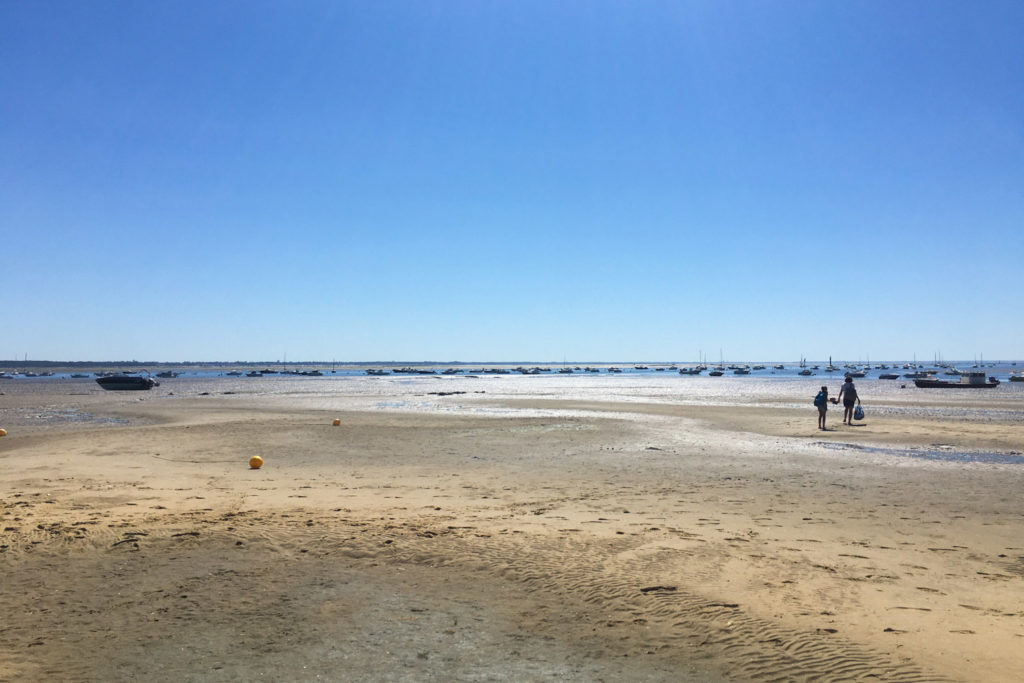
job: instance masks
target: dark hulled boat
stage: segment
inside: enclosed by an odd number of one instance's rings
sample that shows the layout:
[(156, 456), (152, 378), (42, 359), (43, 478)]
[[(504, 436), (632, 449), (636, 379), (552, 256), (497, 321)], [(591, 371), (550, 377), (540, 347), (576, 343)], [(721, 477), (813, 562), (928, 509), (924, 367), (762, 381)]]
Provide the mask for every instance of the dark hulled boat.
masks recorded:
[(935, 379), (914, 379), (915, 385), (920, 388), (991, 388), (998, 385), (999, 381), (994, 378), (986, 378), (985, 372), (966, 372), (961, 374), (959, 381), (951, 381)]
[(97, 378), (96, 381), (104, 390), (148, 390), (160, 384), (150, 377), (146, 377), (125, 375), (111, 375)]

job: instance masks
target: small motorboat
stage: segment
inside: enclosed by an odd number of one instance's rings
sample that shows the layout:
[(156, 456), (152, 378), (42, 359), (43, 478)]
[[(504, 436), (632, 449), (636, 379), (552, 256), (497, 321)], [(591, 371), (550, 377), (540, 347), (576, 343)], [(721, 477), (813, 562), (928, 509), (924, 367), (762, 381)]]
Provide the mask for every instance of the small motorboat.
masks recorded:
[(100, 377), (95, 380), (104, 390), (148, 390), (160, 384), (150, 377), (135, 376), (127, 375), (111, 375)]

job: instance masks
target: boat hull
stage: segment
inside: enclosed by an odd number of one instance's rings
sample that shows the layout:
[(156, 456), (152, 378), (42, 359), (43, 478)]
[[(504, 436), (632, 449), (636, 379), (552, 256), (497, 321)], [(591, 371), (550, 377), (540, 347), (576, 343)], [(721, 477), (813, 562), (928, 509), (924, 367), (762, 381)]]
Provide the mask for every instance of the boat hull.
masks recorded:
[(992, 388), (998, 386), (997, 382), (966, 383), (956, 382), (952, 382), (941, 380), (915, 379), (914, 382), (917, 387), (922, 388), (941, 388), (964, 389), (977, 389)]
[(97, 378), (96, 381), (104, 390), (148, 390), (160, 384), (149, 377), (119, 376), (108, 376)]

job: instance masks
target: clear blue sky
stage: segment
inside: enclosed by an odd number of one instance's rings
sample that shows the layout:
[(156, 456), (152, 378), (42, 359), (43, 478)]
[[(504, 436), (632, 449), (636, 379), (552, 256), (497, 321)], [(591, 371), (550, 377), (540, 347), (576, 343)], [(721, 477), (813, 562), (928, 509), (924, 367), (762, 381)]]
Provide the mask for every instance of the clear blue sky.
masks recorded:
[(712, 359), (825, 359), (1024, 358), (1024, 39), (1022, 2), (621, 2), (337, 2), (36, 2), (0, 3), (0, 357), (66, 360), (478, 360), (692, 360), (701, 350)]

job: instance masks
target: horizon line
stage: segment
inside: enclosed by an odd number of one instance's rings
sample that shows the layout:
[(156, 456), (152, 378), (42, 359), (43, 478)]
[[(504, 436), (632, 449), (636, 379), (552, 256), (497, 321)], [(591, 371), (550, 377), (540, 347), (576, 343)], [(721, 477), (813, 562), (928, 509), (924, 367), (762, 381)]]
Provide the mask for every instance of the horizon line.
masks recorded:
[[(703, 360), (572, 360), (506, 360), (470, 361), (454, 360), (443, 361), (435, 360), (356, 360), (340, 361), (308, 360), (294, 361), (268, 360), (200, 361), (116, 360), (94, 361), (0, 359), (0, 366), (59, 365), (73, 366), (96, 365), (206, 365), (210, 366), (241, 365), (266, 365), (270, 366), (315, 365), (327, 366), (398, 365), (420, 366), (427, 365), (510, 365), (537, 364), (558, 366), (632, 364), (661, 365), (696, 364), (713, 365), (763, 363), (800, 363), (802, 359), (790, 360), (739, 360), (714, 362)], [(1019, 359), (968, 359), (946, 360), (887, 359), (872, 361), (847, 359), (811, 360), (803, 358), (803, 363), (837, 363), (867, 365), (882, 363), (910, 363), (920, 365), (976, 363), (1016, 363)]]

